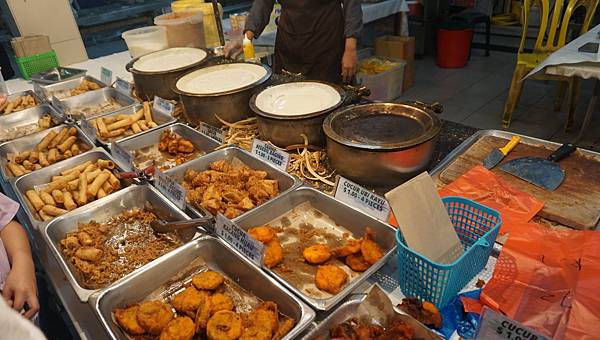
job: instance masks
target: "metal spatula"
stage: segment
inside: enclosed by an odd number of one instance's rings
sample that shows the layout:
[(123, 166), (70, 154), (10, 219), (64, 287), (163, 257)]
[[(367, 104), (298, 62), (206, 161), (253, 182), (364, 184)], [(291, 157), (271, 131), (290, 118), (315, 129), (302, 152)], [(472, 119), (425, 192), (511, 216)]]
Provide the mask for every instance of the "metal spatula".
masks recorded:
[(155, 232), (162, 233), (172, 232), (176, 230), (192, 228), (192, 227), (205, 226), (209, 224), (213, 219), (209, 217), (203, 217), (184, 221), (166, 222), (158, 219), (151, 221), (151, 226)]

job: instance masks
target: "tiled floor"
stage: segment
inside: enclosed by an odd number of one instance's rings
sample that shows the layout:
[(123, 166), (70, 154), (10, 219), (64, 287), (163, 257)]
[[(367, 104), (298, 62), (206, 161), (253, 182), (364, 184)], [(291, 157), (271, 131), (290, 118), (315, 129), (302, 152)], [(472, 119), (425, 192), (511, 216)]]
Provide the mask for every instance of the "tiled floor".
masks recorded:
[[(467, 66), (460, 69), (445, 69), (437, 67), (434, 57), (426, 57), (415, 62), (415, 84), (398, 99), (401, 100), (418, 100), (426, 102), (441, 102), (446, 109), (441, 117), (445, 119), (482, 129), (502, 129), (501, 122), (504, 104), (512, 76), (516, 56), (515, 54), (492, 51), (490, 57), (485, 57), (481, 50), (473, 50), (473, 55)], [(566, 119), (566, 99), (560, 112), (553, 112), (553, 106), (557, 83), (531, 80), (525, 83), (519, 104), (513, 115), (510, 131), (559, 142), (571, 142), (575, 140), (583, 120), (583, 116), (592, 91), (593, 82), (588, 80), (581, 83), (581, 93), (573, 130), (568, 134), (563, 133)], [(600, 112), (595, 112), (591, 123), (578, 146), (600, 151)]]

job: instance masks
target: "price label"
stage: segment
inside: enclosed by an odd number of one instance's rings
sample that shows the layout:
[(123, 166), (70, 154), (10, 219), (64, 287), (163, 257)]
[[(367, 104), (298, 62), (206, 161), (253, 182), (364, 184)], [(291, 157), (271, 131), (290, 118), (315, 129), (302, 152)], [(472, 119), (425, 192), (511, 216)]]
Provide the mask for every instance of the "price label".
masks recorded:
[(39, 83), (35, 82), (33, 84), (33, 90), (35, 94), (45, 101), (47, 101), (44, 91)]
[(127, 167), (127, 169), (132, 169), (134, 168), (133, 163), (133, 156), (128, 152), (124, 149), (123, 149), (121, 145), (116, 142), (112, 142), (110, 146), (111, 156), (117, 160), (117, 162), (118, 162)]
[(213, 139), (221, 144), (225, 144), (225, 137), (223, 131), (219, 128), (202, 122), (197, 129), (198, 131), (208, 137)]
[(89, 120), (85, 120), (85, 119), (80, 121), (80, 126), (83, 131), (89, 136), (92, 141), (95, 141), (96, 139), (96, 130), (90, 122)]
[(117, 77), (115, 82), (115, 86), (116, 90), (128, 96), (130, 96), (132, 92), (132, 85), (130, 82), (123, 79), (119, 77)]
[(216, 234), (225, 241), (248, 258), (259, 267), (261, 268), (264, 251), (264, 245), (260, 242), (252, 237), (246, 232), (230, 220), (225, 217), (221, 214), (216, 216), (215, 230)]
[(175, 105), (171, 102), (158, 96), (155, 96), (153, 102), (153, 110), (159, 112), (169, 115), (172, 115), (175, 109)]
[(57, 98), (54, 96), (52, 96), (52, 106), (56, 109), (50, 111), (51, 116), (54, 121), (60, 123), (64, 122), (66, 118), (66, 108), (62, 102)]
[(279, 169), (283, 171), (287, 171), (289, 160), (289, 155), (287, 152), (283, 151), (272, 145), (258, 139), (254, 139), (251, 152), (259, 158), (273, 165)]
[(355, 207), (362, 211), (383, 221), (387, 221), (390, 213), (390, 207), (388, 201), (384, 198), (349, 180), (339, 175), (334, 196), (337, 199), (345, 203)]
[(155, 185), (159, 191), (178, 207), (182, 210), (185, 206), (186, 201), (186, 190), (178, 183), (174, 179), (163, 173), (156, 167), (154, 174)]
[(101, 82), (102, 82), (108, 86), (110, 86), (112, 83), (112, 72), (111, 70), (104, 67), (101, 67)]
[(522, 325), (518, 322), (496, 312), (486, 307), (484, 308), (480, 323), (480, 327), (477, 333), (476, 339), (495, 340), (548, 340), (549, 338), (533, 330)]

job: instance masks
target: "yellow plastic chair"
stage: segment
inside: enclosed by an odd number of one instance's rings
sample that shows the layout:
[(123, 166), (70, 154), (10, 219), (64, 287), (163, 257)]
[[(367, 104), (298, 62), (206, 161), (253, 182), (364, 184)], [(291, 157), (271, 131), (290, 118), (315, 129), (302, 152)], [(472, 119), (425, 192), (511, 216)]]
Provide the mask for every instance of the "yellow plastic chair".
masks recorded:
[[(586, 13), (580, 34), (587, 32), (597, 7), (599, 0), (555, 0), (553, 13), (550, 12), (550, 0), (525, 0), (522, 9), (523, 15), (521, 40), (517, 60), (504, 110), (502, 126), (507, 129), (510, 125), (512, 113), (515, 109), (520, 97), (524, 80), (521, 79), (526, 75), (553, 52), (564, 46), (570, 20), (573, 13), (578, 7), (585, 7)], [(569, 94), (568, 115), (565, 131), (569, 130), (572, 125), (578, 97), (579, 81), (576, 77), (570, 77), (547, 75), (542, 73), (530, 78), (541, 80), (552, 80), (560, 82), (554, 104), (554, 111), (560, 111), (567, 86)], [(532, 53), (526, 53), (524, 51), (528, 28), (529, 13), (532, 5), (538, 6), (540, 11), (540, 26), (538, 35)], [(562, 15), (565, 2), (567, 6)], [(560, 32), (558, 30), (560, 21)], [(549, 20), (550, 25), (548, 30)]]

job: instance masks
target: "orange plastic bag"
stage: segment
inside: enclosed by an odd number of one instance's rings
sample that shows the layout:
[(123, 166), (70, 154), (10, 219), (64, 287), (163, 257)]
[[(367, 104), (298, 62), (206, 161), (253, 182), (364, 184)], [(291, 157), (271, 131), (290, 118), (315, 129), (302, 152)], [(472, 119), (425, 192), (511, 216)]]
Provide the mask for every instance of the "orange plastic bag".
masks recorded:
[(486, 305), (529, 327), (533, 328), (554, 339), (598, 339), (600, 332), (600, 296), (597, 292), (600, 288), (600, 233), (595, 231), (554, 230), (532, 223), (517, 223), (511, 226), (511, 231), (498, 260), (493, 276), (481, 293), (481, 301)]

